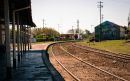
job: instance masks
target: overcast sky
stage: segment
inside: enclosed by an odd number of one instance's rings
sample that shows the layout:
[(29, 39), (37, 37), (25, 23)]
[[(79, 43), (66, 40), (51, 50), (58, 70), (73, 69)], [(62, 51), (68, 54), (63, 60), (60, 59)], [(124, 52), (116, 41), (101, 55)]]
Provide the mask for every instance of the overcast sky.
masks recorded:
[[(47, 27), (51, 27), (55, 29), (60, 31), (60, 33), (65, 33), (68, 31), (66, 30), (72, 29), (72, 25), (75, 29), (76, 28), (76, 24), (78, 18), (79, 20), (79, 25), (82, 30), (87, 29), (91, 31), (94, 31), (94, 26), (98, 25), (99, 23), (99, 8), (97, 8), (97, 7), (99, 0), (32, 0), (32, 14), (33, 20), (39, 28), (43, 26), (43, 18), (45, 21), (45, 26)], [(105, 21), (107, 20), (123, 26), (127, 26), (128, 15), (130, 10), (130, 0), (101, 0), (103, 3), (102, 13), (104, 16), (103, 21)], [(59, 24), (59, 28), (58, 30), (58, 26)]]

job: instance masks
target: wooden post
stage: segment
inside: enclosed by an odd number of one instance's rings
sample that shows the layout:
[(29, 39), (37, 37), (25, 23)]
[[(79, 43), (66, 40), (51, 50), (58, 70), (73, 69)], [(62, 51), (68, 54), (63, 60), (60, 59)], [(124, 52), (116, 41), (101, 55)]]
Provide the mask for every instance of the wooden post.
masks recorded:
[(29, 36), (30, 42), (29, 40), (30, 44), (30, 49), (32, 49), (31, 38), (31, 27), (29, 28), (30, 34), (30, 38)]
[(23, 32), (22, 30), (23, 34), (23, 52), (25, 55), (25, 29), (23, 24)]
[(22, 25), (20, 25), (20, 44), (21, 48), (20, 46), (21, 50), (20, 49), (21, 53), (21, 59), (23, 55), (23, 53), (22, 49), (23, 51), (22, 47)]
[(2, 44), (2, 25), (0, 23), (0, 44)]
[(27, 51), (27, 47), (26, 49), (27, 43), (27, 29), (25, 25), (25, 31), (24, 38), (25, 42), (24, 40), (25, 44), (25, 54)]
[(20, 62), (20, 38), (19, 25), (19, 14), (17, 14), (17, 46), (18, 58), (18, 62)]
[(13, 67), (16, 68), (16, 42), (15, 29), (15, 11), (13, 11), (13, 22), (12, 26), (13, 38)]
[(5, 39), (6, 49), (6, 77), (7, 79), (11, 79), (12, 75), (11, 74), (11, 62), (10, 49), (10, 37), (9, 24), (9, 4), (8, 0), (4, 0), (4, 11), (5, 25), (5, 35), (6, 41)]
[(28, 51), (29, 53), (29, 49), (30, 37), (29, 39), (30, 35), (29, 30), (29, 26), (27, 27), (28, 29)]
[(22, 51), (24, 55), (24, 25), (22, 25), (22, 48), (23, 50)]

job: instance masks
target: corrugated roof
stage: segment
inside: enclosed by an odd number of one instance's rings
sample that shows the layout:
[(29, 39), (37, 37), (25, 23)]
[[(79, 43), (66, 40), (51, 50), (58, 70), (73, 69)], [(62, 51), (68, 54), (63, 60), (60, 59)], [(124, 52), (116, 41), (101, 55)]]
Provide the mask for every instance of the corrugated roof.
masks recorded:
[[(101, 23), (101, 27), (107, 25), (111, 26), (111, 27), (115, 26), (113, 27), (121, 27), (121, 26), (109, 21), (104, 21), (106, 22)], [(95, 26), (98, 27), (100, 27), (100, 25)]]
[[(36, 26), (32, 19), (31, 6), (31, 1), (29, 0), (9, 0), (9, 5), (10, 17), (10, 21), (12, 24), (12, 16), (13, 10), (15, 10), (23, 8), (30, 6), (30, 8), (17, 12), (15, 13), (18, 14), (19, 14), (20, 22), (20, 24), (25, 25), (29, 25), (33, 27), (35, 27)], [(0, 0), (0, 12), (4, 12), (4, 4), (3, 1), (5, 0)], [(0, 18), (4, 18), (4, 13), (0, 13)]]

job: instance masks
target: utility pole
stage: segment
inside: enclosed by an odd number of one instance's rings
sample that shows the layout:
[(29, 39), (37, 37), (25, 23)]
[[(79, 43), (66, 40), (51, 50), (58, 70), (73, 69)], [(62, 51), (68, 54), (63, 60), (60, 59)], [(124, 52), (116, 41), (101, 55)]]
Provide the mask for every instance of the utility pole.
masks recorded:
[(79, 20), (77, 20), (77, 28), (78, 40), (79, 38), (80, 33), (79, 26)]
[(74, 30), (72, 25), (72, 33), (74, 36)]
[(127, 37), (130, 38), (130, 30), (129, 32), (130, 26), (130, 9), (129, 11), (128, 18), (128, 22), (127, 33)]
[(100, 11), (100, 23), (101, 25), (102, 15), (101, 11), (103, 7), (102, 3), (104, 3), (100, 1), (97, 3), (99, 3), (98, 7)]
[(101, 41), (101, 30), (102, 32), (101, 27), (102, 19), (102, 15), (101, 11), (103, 7), (102, 3), (104, 2), (100, 1), (97, 3), (99, 4), (98, 7), (100, 11), (100, 26), (99, 37), (99, 41)]
[(93, 31), (93, 27), (92, 29), (93, 25), (91, 25), (91, 31)]
[(104, 16), (102, 13), (101, 22), (103, 22)]
[(43, 29), (45, 26), (45, 20), (43, 18)]
[(128, 27), (130, 27), (130, 12), (129, 10), (128, 21)]
[(75, 35), (74, 30), (72, 25), (72, 32), (74, 41), (75, 39)]
[(60, 25), (58, 23), (58, 31), (60, 34)]

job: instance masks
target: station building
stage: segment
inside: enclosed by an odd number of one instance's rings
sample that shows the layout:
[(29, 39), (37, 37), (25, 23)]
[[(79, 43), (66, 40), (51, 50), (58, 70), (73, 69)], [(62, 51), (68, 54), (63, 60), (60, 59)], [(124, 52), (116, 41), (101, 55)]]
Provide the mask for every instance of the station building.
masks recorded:
[(125, 37), (127, 28), (116, 24), (112, 22), (108, 21), (106, 21), (104, 22), (99, 25), (95, 27), (95, 39), (96, 41), (109, 40), (117, 40), (121, 39)]
[(29, 0), (0, 0), (0, 81), (11, 78), (12, 70), (13, 67), (14, 69), (17, 65), (18, 61), (20, 61), (22, 56), (23, 56), (26, 51), (31, 48), (30, 38), (31, 34), (31, 27), (35, 27), (36, 26), (33, 22), (32, 20), (31, 7), (31, 1)]

